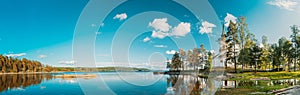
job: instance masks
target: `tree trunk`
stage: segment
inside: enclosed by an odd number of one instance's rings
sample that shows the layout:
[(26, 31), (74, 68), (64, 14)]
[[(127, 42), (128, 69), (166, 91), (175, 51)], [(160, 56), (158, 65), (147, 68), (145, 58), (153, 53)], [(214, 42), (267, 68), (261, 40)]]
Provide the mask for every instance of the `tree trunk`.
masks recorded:
[(255, 63), (255, 75), (257, 72), (257, 60)]
[(297, 46), (296, 48), (295, 56), (294, 63), (294, 72), (296, 72), (296, 68), (297, 56)]

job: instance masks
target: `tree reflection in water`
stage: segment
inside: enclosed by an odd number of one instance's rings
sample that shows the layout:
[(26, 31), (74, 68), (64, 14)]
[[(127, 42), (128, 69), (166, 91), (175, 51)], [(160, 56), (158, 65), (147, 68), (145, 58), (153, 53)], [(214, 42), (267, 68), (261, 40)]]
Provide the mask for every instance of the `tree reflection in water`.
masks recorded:
[[(206, 78), (202, 78), (190, 75), (169, 75), (169, 77), (167, 79), (167, 91), (166, 95), (212, 95), (216, 93), (213, 91), (218, 91), (221, 89), (228, 89), (251, 88), (268, 87), (280, 85), (283, 86), (290, 86), (299, 85), (299, 84), (298, 80), (294, 79), (275, 80), (265, 81), (252, 81), (248, 80), (240, 81), (225, 81), (227, 80), (221, 81), (217, 81), (212, 78), (213, 79)], [(220, 88), (216, 87), (216, 85), (220, 85), (221, 86)], [(217, 93), (220, 94), (220, 92)]]
[(203, 91), (206, 86), (207, 79), (203, 78), (195, 77), (197, 76), (187, 75), (169, 75), (169, 77), (167, 79), (167, 91), (166, 95), (200, 95), (201, 91)]
[(45, 80), (49, 80), (53, 78), (51, 74), (0, 74), (0, 92), (1, 92), (11, 89), (23, 88), (23, 89), (29, 86), (39, 84), (45, 79)]

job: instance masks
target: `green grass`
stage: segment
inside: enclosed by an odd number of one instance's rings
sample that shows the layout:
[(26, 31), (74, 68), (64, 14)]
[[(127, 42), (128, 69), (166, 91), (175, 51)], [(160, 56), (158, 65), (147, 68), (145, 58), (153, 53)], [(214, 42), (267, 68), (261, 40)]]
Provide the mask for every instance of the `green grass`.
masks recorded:
[[(258, 72), (256, 73), (252, 72), (233, 74), (236, 76), (232, 78), (227, 79), (229, 80), (233, 80), (240, 81), (240, 82), (244, 81), (246, 83), (238, 83), (241, 84), (245, 84), (243, 85), (239, 85), (237, 88), (227, 89), (218, 90), (216, 94), (217, 95), (248, 95), (253, 92), (268, 92), (273, 90), (277, 90), (285, 88), (292, 86), (288, 84), (278, 85), (274, 85), (270, 86), (266, 84), (270, 81), (262, 81), (264, 80), (258, 81), (258, 85), (254, 85), (254, 81), (250, 81), (251, 78), (266, 77), (270, 78), (272, 82), (272, 80), (291, 79), (300, 79), (300, 71), (294, 72), (280, 71), (282, 72)], [(264, 95), (266, 95), (265, 93)], [(271, 93), (270, 95), (272, 95)]]
[[(280, 89), (289, 87), (291, 85), (286, 84), (280, 85), (275, 85), (271, 86), (267, 85), (267, 81), (260, 81), (259, 80), (258, 85), (256, 85), (255, 86), (254, 81), (248, 81), (242, 85), (237, 86), (237, 88), (221, 89), (217, 91), (216, 95), (249, 95), (254, 92), (259, 92), (266, 93), (262, 95), (274, 95), (272, 94), (266, 94), (269, 92), (274, 90), (278, 90)], [(254, 94), (257, 95), (259, 94)]]
[(259, 72), (255, 73), (253, 72), (243, 73), (235, 74), (236, 77), (228, 79), (231, 80), (250, 80), (251, 78), (266, 77), (270, 78), (272, 80), (288, 79), (296, 78), (300, 78), (300, 71), (294, 72), (290, 72), (283, 71), (279, 72)]

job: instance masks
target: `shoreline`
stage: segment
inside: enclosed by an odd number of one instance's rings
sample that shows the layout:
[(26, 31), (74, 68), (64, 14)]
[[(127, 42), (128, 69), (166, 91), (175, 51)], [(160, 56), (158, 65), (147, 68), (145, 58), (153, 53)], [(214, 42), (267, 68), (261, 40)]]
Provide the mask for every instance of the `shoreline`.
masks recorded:
[(65, 73), (63, 72), (19, 72), (17, 73), (0, 73), (0, 75), (4, 75), (17, 74), (45, 74), (58, 73)]
[[(79, 72), (84, 73), (85, 72), (90, 73), (97, 72), (101, 73), (112, 72), (147, 72), (145, 71), (59, 71), (55, 72), (25, 72), (11, 73), (0, 73), (0, 75), (5, 75), (20, 74), (50, 74), (63, 73), (70, 72), (77, 73), (75, 72), (81, 73)], [(151, 71), (146, 71), (149, 72), (153, 72)]]

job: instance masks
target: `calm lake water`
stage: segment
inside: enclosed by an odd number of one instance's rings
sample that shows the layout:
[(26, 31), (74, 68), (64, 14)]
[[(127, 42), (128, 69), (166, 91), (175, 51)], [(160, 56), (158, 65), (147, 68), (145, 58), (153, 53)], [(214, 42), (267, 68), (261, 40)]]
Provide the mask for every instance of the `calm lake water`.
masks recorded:
[[(207, 79), (197, 77), (190, 75), (155, 75), (151, 72), (111, 72), (77, 73), (78, 74), (96, 74), (98, 77), (88, 78), (55, 78), (54, 75), (67, 74), (76, 74), (72, 72), (65, 72), (67, 73), (47, 74), (28, 74), (0, 75), (0, 95), (82, 95), (86, 94), (91, 95), (109, 95), (113, 94), (122, 95), (186, 95), (190, 94), (195, 95), (199, 95), (203, 93), (209, 93), (214, 94), (217, 90), (222, 89), (232, 89), (245, 86), (276, 85), (297, 85), (299, 80), (288, 80), (266, 81), (262, 82), (258, 81), (211, 81)], [(216, 87), (220, 85), (220, 88)]]

